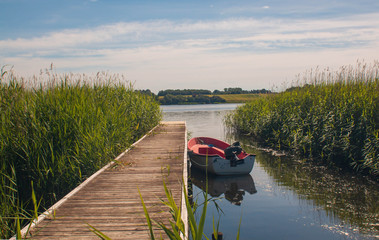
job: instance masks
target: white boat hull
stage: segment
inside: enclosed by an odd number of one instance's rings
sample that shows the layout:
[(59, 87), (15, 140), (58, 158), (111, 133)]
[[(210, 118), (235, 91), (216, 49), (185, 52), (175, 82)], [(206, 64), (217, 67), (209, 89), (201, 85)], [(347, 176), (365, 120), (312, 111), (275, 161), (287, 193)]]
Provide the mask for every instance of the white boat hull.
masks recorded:
[[(218, 175), (234, 175), (249, 174), (254, 166), (255, 160), (255, 155), (250, 155), (243, 159), (243, 160), (239, 160), (235, 166), (232, 165), (230, 160), (225, 159), (219, 156), (207, 156), (195, 154), (189, 150), (190, 161), (193, 166), (202, 170), (207, 171), (213, 174)], [(240, 163), (239, 161), (244, 161)]]

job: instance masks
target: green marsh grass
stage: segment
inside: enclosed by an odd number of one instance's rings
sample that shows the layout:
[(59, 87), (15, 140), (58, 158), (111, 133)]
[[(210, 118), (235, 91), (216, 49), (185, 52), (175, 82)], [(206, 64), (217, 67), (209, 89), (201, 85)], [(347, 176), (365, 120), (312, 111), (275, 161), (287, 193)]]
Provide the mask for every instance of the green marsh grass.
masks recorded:
[[(168, 220), (170, 225), (166, 225), (162, 222), (153, 220), (150, 216), (148, 209), (143, 199), (143, 197), (139, 189), (138, 189), (141, 201), (146, 219), (150, 239), (155, 240), (157, 235), (153, 232), (155, 227), (164, 231), (165, 235), (172, 240), (178, 240), (187, 239), (200, 240), (204, 237), (208, 239), (203, 232), (208, 203), (207, 193), (204, 193), (204, 198), (205, 200), (200, 210), (201, 212), (201, 217), (199, 221), (196, 220), (195, 213), (199, 205), (195, 204), (193, 205), (198, 206), (194, 208), (190, 202), (189, 195), (183, 183), (182, 187), (184, 196), (185, 205), (188, 216), (188, 228), (190, 229), (185, 229), (185, 223), (182, 218), (182, 213), (183, 209), (175, 201), (171, 191), (168, 188), (165, 182), (163, 180), (163, 186), (165, 191), (166, 199), (168, 200), (161, 200), (163, 205), (165, 205), (170, 213), (172, 218)], [(100, 230), (93, 227), (94, 226), (89, 225), (89, 229), (97, 236), (101, 239), (110, 240), (111, 238), (109, 237)], [(159, 239), (164, 239), (161, 234)]]
[[(148, 226), (150, 239), (154, 240), (156, 237), (153, 230), (154, 225), (163, 230), (168, 238), (172, 240), (190, 239), (195, 240), (210, 239), (204, 234), (204, 227), (205, 227), (208, 205), (211, 201), (215, 204), (217, 211), (222, 211), (217, 205), (216, 201), (220, 199), (208, 198), (208, 184), (206, 184), (206, 190), (203, 194), (203, 203), (199, 204), (196, 201), (191, 204), (189, 194), (184, 185), (182, 186), (185, 205), (186, 209), (182, 209), (174, 200), (173, 196), (164, 181), (163, 184), (167, 201), (162, 200), (162, 204), (165, 204), (171, 214), (171, 218), (168, 226), (161, 222), (154, 221), (150, 216), (141, 194), (140, 195), (141, 201)], [(213, 227), (213, 238), (218, 239), (220, 218), (218, 220), (215, 226), (214, 216), (212, 219)], [(180, 216), (182, 216), (181, 211), (187, 211), (188, 229), (185, 229), (185, 224)], [(241, 216), (237, 233), (236, 240), (239, 240), (241, 221), (242, 223), (242, 214)], [(200, 213), (200, 218), (196, 220), (196, 213)]]
[[(0, 174), (1, 238), (8, 238), (15, 233), (17, 223), (16, 216), (20, 216), (21, 224), (26, 224), (22, 219), (30, 218), (34, 208), (31, 200), (32, 196), (42, 199), (40, 206), (42, 210), (50, 206), (96, 171), (113, 159), (161, 121), (161, 112), (158, 102), (151, 97), (133, 90), (133, 86), (121, 76), (104, 73), (99, 73), (94, 76), (88, 76), (81, 74), (57, 74), (50, 69), (30, 81), (3, 67), (0, 76)], [(34, 193), (32, 192), (31, 183), (33, 181)]]
[[(164, 178), (163, 181), (163, 186), (167, 200), (161, 199), (161, 203), (166, 206), (172, 218), (168, 219), (169, 224), (166, 224), (161, 221), (156, 221), (151, 218), (146, 205), (143, 199), (143, 197), (139, 189), (138, 190), (145, 216), (150, 239), (154, 240), (157, 238), (154, 229), (159, 229), (164, 231), (165, 236), (172, 240), (180, 240), (189, 239), (196, 240), (209, 239), (204, 232), (204, 228), (206, 221), (206, 216), (209, 202), (214, 203), (218, 212), (222, 212), (216, 202), (218, 199), (208, 198), (208, 185), (206, 182), (206, 191), (202, 192), (203, 196), (202, 203), (199, 205), (197, 201), (193, 202), (192, 190), (184, 184), (184, 179), (182, 179), (182, 201), (184, 201), (184, 206), (176, 203), (173, 195), (171, 191), (167, 186)], [(106, 240), (112, 239), (109, 237), (100, 230), (88, 225), (90, 230), (101, 239)], [(213, 228), (212, 239), (218, 239), (219, 233), (219, 226), (220, 218), (219, 218), (216, 226), (213, 216)], [(242, 223), (242, 214), (241, 216), (236, 239), (239, 240), (241, 221)], [(197, 221), (196, 213), (200, 213), (200, 219)], [(206, 171), (206, 181), (208, 181), (208, 174)], [(186, 211), (186, 214), (182, 215), (182, 211)], [(185, 215), (188, 219), (182, 219)], [(162, 233), (159, 239), (163, 239)], [(163, 178), (168, 176), (162, 174)], [(181, 208), (185, 206), (185, 209)], [(187, 225), (184, 221), (187, 221)]]
[(359, 61), (356, 66), (341, 67), (338, 71), (334, 72), (328, 69), (323, 70), (315, 69), (298, 76), (297, 85), (281, 93), (257, 99), (240, 107), (225, 119), (227, 125), (234, 133), (247, 135), (265, 145), (275, 149), (285, 150), (303, 157), (311, 158), (328, 165), (353, 168), (368, 172), (373, 175), (379, 175), (379, 61), (370, 65)]
[(152, 219), (151, 218), (142, 197), (141, 192), (140, 194), (141, 202), (143, 207), (149, 230), (150, 239), (155, 240), (155, 235), (153, 229), (153, 224), (157, 225), (161, 229), (164, 231), (167, 237), (172, 240), (191, 239), (196, 240), (200, 240), (204, 237), (208, 239), (203, 233), (208, 204), (207, 192), (204, 193), (204, 202), (201, 209), (201, 216), (198, 222), (196, 219), (195, 214), (197, 208), (193, 209), (189, 199), (188, 193), (183, 183), (182, 187), (184, 194), (184, 199), (188, 217), (188, 229), (185, 229), (185, 224), (183, 221), (181, 211), (184, 211), (175, 202), (173, 196), (171, 192), (167, 187), (164, 181), (163, 184), (167, 200), (167, 201), (162, 200), (162, 204), (166, 205), (168, 208), (172, 218), (169, 221), (170, 224), (168, 226), (161, 222), (157, 222)]
[[(149, 214), (140, 191), (139, 192), (140, 197), (149, 230), (149, 235), (152, 240), (156, 239), (153, 229), (154, 225), (163, 230), (168, 238), (172, 240), (190, 239), (195, 240), (210, 239), (205, 235), (204, 230), (208, 206), (209, 202), (213, 202), (215, 205), (218, 212), (222, 211), (216, 203), (217, 199), (208, 198), (208, 172), (205, 172), (206, 178), (206, 188), (205, 192), (202, 192), (203, 196), (203, 203), (199, 204), (195, 200), (192, 204), (190, 200), (194, 198), (188, 194), (191, 189), (187, 189), (183, 178), (182, 181), (183, 200), (186, 209), (182, 209), (175, 201), (171, 191), (167, 186), (163, 179), (163, 185), (166, 197), (167, 200), (161, 200), (163, 205), (167, 207), (171, 215), (171, 219), (169, 219), (169, 226), (161, 222), (154, 221)], [(219, 227), (220, 218), (215, 226), (214, 217), (213, 216), (213, 235), (216, 240), (218, 239)], [(186, 211), (188, 225), (188, 229), (184, 229), (186, 225), (182, 218), (182, 211)], [(239, 227), (236, 239), (239, 239), (240, 228), (242, 219), (242, 215), (241, 217)], [(200, 214), (199, 220), (196, 219), (196, 213)]]

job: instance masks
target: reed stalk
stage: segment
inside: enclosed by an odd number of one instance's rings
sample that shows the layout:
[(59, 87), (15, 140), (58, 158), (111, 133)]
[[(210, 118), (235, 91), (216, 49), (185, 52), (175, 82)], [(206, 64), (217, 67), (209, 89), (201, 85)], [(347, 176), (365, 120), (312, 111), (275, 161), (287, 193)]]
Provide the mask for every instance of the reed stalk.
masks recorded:
[(196, 240), (200, 240), (204, 237), (208, 239), (203, 232), (208, 203), (207, 193), (204, 193), (204, 202), (201, 211), (201, 216), (199, 221), (197, 222), (195, 215), (196, 209), (193, 209), (189, 199), (187, 191), (183, 184), (182, 188), (184, 192), (184, 197), (185, 205), (187, 210), (188, 218), (188, 224), (189, 228), (188, 231), (185, 229), (183, 219), (181, 219), (181, 211), (183, 211), (175, 202), (173, 196), (171, 192), (167, 187), (166, 183), (164, 181), (163, 184), (166, 196), (166, 201), (162, 200), (162, 203), (167, 206), (172, 217), (169, 221), (169, 225), (165, 225), (163, 222), (159, 222), (152, 220), (148, 212), (141, 193), (140, 194), (141, 202), (143, 206), (146, 219), (148, 224), (150, 239), (155, 239), (155, 235), (153, 229), (153, 224), (164, 231), (167, 237), (172, 240), (191, 239)]
[[(0, 86), (0, 181), (1, 233), (0, 238), (7, 238), (15, 234), (16, 224), (15, 216), (19, 213), (26, 215), (33, 212), (34, 206), (31, 200), (31, 195), (41, 200), (40, 207), (42, 211), (50, 206), (111, 160), (161, 121), (161, 111), (158, 102), (149, 96), (133, 90), (133, 86), (121, 76), (104, 73), (99, 73), (94, 76), (88, 76), (81, 74), (56, 74), (52, 68), (28, 81), (11, 70), (4, 67), (1, 69)], [(26, 224), (22, 219), (30, 216), (20, 216), (21, 225)], [(34, 193), (32, 192), (31, 183), (33, 181)]]
[(379, 175), (379, 61), (370, 65), (359, 61), (356, 66), (345, 66), (334, 72), (329, 69), (320, 70), (318, 69), (309, 71), (302, 75), (298, 75), (296, 85), (280, 93), (255, 100), (240, 107), (232, 114), (227, 117), (225, 121), (229, 128), (236, 133), (248, 135), (253, 140), (257, 140), (263, 145), (276, 149), (288, 151), (297, 155), (315, 160), (324, 164), (364, 171), (374, 175)]

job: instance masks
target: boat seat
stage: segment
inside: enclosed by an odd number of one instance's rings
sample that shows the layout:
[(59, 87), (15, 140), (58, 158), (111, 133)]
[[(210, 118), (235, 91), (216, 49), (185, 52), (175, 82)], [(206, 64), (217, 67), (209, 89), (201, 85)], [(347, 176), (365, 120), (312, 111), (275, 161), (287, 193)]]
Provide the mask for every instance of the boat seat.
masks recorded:
[(199, 146), (198, 150), (199, 154), (217, 155), (221, 156), (221, 157), (225, 158), (224, 151), (216, 147), (200, 146)]

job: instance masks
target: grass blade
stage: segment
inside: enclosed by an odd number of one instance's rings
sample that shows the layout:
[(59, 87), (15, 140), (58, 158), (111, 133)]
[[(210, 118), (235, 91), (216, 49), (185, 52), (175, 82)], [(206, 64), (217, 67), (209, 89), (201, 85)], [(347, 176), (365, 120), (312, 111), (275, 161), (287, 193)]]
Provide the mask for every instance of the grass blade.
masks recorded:
[(90, 227), (90, 230), (100, 238), (103, 240), (111, 240), (111, 238), (110, 238), (100, 231), (91, 225), (90, 224), (86, 224)]
[(142, 197), (142, 195), (138, 187), (138, 191), (140, 196), (141, 201), (144, 211), (145, 216), (147, 221), (148, 226), (151, 239), (154, 240), (155, 240), (155, 238), (152, 226), (152, 221), (148, 213), (146, 206)]

